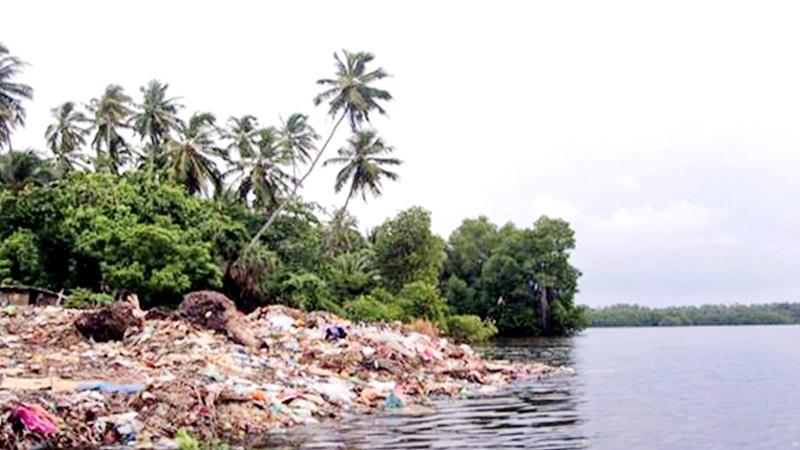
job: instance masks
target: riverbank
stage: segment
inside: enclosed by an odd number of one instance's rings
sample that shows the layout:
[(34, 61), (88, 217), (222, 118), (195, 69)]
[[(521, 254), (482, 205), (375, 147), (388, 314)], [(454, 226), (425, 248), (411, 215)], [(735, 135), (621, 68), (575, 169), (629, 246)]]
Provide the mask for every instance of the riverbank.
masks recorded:
[(484, 360), (469, 347), (418, 333), (400, 324), (355, 324), (326, 312), (308, 313), (273, 305), (236, 319), (237, 333), (212, 331), (173, 314), (137, 314), (140, 320), (126, 330), (122, 339), (96, 343), (84, 336), (75, 325), (84, 312), (56, 307), (5, 309), (0, 316), (0, 447), (22, 446), (86, 447), (106, 445), (176, 448), (175, 436), (181, 430), (204, 441), (218, 440), (248, 445), (274, 430), (341, 417), (345, 413), (368, 413), (384, 410), (405, 411), (427, 403), (432, 396), (460, 396), (483, 386), (493, 386), (547, 375), (557, 370), (543, 364)]

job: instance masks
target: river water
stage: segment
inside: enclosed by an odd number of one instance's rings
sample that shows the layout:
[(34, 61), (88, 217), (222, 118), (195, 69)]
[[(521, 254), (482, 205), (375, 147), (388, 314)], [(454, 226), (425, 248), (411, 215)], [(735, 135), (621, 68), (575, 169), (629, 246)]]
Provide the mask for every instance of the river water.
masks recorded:
[(737, 327), (698, 327), (590, 329), (573, 338), (505, 341), (482, 350), (497, 358), (534, 359), (575, 368), (574, 375), (556, 377), (532, 384), (518, 385), (482, 397), (437, 402), (433, 413), (422, 416), (377, 416), (354, 418), (343, 423), (302, 428), (285, 437), (289, 448), (406, 449), (444, 448), (617, 449), (767, 449), (800, 448), (800, 326), (745, 326)]

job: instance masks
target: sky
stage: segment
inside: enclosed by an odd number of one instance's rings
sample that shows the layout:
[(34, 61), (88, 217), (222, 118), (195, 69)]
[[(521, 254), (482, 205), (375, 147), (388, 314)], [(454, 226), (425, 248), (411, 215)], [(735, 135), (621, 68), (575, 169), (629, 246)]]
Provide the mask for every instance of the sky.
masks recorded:
[[(86, 103), (111, 83), (120, 84), (136, 98), (140, 86), (155, 78), (169, 83), (171, 92), (191, 110), (212, 111), (222, 120), (232, 115), (255, 114), (263, 124), (275, 124), (294, 111), (307, 113), (320, 133), (327, 133), (333, 124), (323, 107), (314, 108), (315, 80), (333, 75), (333, 52), (343, 48), (375, 53), (375, 63), (393, 75), (379, 86), (394, 94), (386, 117), (375, 117), (371, 123), (404, 162), (399, 183), (387, 183), (381, 198), (350, 202), (362, 228), (373, 227), (405, 208), (419, 204), (431, 211), (434, 231), (446, 238), (464, 219), (486, 214), (493, 222), (530, 226), (541, 214), (568, 219), (579, 240), (572, 261), (583, 272), (577, 302), (597, 306), (629, 301), (647, 305), (800, 301), (800, 26), (800, 5), (792, 2), (680, 1), (661, 2), (571, 1), (419, 1), (387, 2), (338, 0), (277, 2), (235, 1), (23, 1), (4, 2), (0, 41), (29, 63), (21, 80), (35, 87), (35, 100), (28, 104), (28, 126), (14, 135), (15, 146), (44, 148), (43, 131), (51, 121), (50, 109), (67, 100)], [(327, 168), (311, 176), (303, 196), (326, 206), (341, 205), (345, 197), (333, 193), (335, 169)], [(348, 135), (344, 128), (333, 141), (337, 149)]]

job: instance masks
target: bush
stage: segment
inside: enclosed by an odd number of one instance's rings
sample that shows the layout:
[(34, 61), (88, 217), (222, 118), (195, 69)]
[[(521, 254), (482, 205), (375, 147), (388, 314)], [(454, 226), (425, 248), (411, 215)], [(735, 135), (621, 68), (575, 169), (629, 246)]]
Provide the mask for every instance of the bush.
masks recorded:
[(442, 333), (438, 326), (434, 323), (426, 319), (422, 318), (418, 318), (413, 320), (412, 320), (409, 326), (410, 329), (418, 333), (424, 334), (433, 337), (437, 337)]
[(305, 272), (300, 273), (292, 273), (288, 277), (281, 285), (284, 298), (290, 306), (303, 309), (307, 311), (322, 310), (328, 310), (340, 315), (344, 312), (340, 308), (333, 300), (330, 290), (325, 281), (313, 274)]
[(363, 295), (346, 302), (343, 307), (346, 317), (352, 320), (361, 321), (392, 321), (397, 319), (397, 311), (392, 310), (391, 305), (382, 304), (370, 295)]
[(105, 293), (97, 293), (87, 289), (82, 288), (78, 288), (73, 290), (64, 302), (64, 306), (68, 308), (74, 308), (78, 309), (91, 308), (108, 305), (114, 303), (114, 297)]
[(439, 325), (443, 325), (448, 311), (447, 305), (436, 286), (425, 282), (418, 281), (404, 285), (398, 296), (398, 302), (404, 311), (404, 316), (408, 317), (425, 318)]
[(470, 343), (485, 342), (497, 334), (498, 330), (492, 322), (488, 321), (482, 321), (480, 317), (475, 315), (455, 315), (448, 318), (447, 322), (449, 335), (457, 341)]

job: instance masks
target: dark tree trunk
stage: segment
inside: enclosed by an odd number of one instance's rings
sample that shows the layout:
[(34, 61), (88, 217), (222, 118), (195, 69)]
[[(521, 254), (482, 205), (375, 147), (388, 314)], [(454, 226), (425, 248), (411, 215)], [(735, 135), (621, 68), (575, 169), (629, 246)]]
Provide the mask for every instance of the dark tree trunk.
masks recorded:
[(550, 308), (548, 296), (548, 290), (545, 286), (540, 286), (540, 327), (542, 334), (547, 335), (551, 335), (551, 325)]

